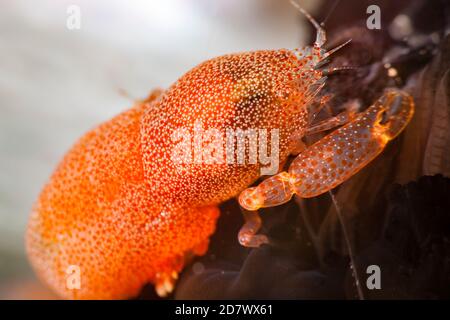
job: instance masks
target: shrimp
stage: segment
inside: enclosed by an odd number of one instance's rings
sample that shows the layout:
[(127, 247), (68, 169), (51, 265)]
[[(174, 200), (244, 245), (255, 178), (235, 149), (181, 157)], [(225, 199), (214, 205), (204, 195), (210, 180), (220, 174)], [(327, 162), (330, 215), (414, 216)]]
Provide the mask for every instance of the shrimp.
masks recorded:
[[(334, 131), (300, 153), (291, 164), (288, 171), (281, 172), (265, 180), (257, 186), (244, 190), (239, 196), (239, 204), (247, 210), (254, 211), (264, 207), (273, 207), (289, 201), (294, 194), (304, 198), (314, 197), (329, 191), (355, 174), (381, 153), (388, 142), (396, 137), (406, 126), (414, 114), (414, 104), (411, 96), (400, 90), (390, 89), (386, 93), (364, 112), (360, 113), (354, 120)], [(248, 246), (256, 247), (268, 242), (267, 237), (255, 235), (260, 223), (254, 215), (248, 215), (249, 219), (246, 225), (241, 229), (239, 238), (241, 243)]]
[[(165, 297), (173, 290), (179, 273), (193, 256), (207, 252), (209, 238), (214, 232), (219, 212), (218, 204), (240, 195), (240, 205), (251, 210), (285, 202), (295, 193), (304, 197), (317, 195), (337, 185), (359, 170), (378, 154), (387, 142), (401, 131), (412, 115), (413, 103), (407, 94), (398, 90), (390, 92), (364, 113), (354, 116), (345, 112), (316, 125), (311, 125), (311, 120), (325, 100), (320, 94), (330, 70), (321, 69), (330, 55), (347, 43), (328, 51), (322, 49), (326, 39), (325, 31), (308, 13), (296, 5), (316, 28), (317, 36), (313, 46), (300, 49), (265, 50), (225, 55), (206, 61), (189, 71), (166, 90), (153, 92), (148, 98), (87, 133), (69, 150), (44, 187), (32, 210), (26, 236), (27, 253), (38, 276), (64, 298), (87, 299), (120, 299), (136, 296), (146, 283), (153, 283), (158, 294)], [(269, 130), (276, 138), (277, 144), (273, 146), (280, 163), (284, 163), (289, 155), (298, 152), (302, 136), (340, 126), (344, 126), (301, 152), (289, 171), (278, 174), (254, 188), (246, 189), (260, 177), (265, 164), (233, 153), (231, 161), (204, 161), (203, 156), (211, 150), (211, 139), (222, 145), (226, 131), (235, 132), (231, 146), (242, 140), (240, 133), (254, 129)], [(240, 236), (241, 243), (248, 246), (261, 244), (261, 235), (256, 235), (257, 224), (254, 219), (245, 223)], [(213, 130), (207, 141), (193, 142), (198, 123), (206, 130)], [(67, 270), (79, 270), (79, 286), (67, 285), (74, 275)], [(184, 149), (181, 163), (173, 158), (174, 150)], [(252, 151), (251, 145), (244, 143), (244, 151)]]

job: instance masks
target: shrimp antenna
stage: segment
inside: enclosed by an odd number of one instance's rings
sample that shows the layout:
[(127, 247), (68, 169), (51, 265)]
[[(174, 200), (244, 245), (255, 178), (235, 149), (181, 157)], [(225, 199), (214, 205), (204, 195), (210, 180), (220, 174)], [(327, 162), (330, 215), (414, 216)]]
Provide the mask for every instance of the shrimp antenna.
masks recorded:
[(326, 33), (322, 26), (299, 4), (297, 0), (290, 0), (290, 3), (300, 12), (306, 17), (315, 28), (317, 33), (316, 38), (314, 45), (315, 46), (321, 48), (324, 44), (326, 41)]
[[(314, 45), (317, 47), (321, 48), (326, 41), (326, 33), (323, 27), (326, 21), (331, 15), (341, 0), (336, 0), (333, 5), (323, 22), (319, 24), (298, 2), (298, 0), (290, 0), (290, 3), (300, 12), (306, 17), (315, 28), (317, 32), (316, 39)], [(345, 46), (352, 41), (350, 39), (325, 53), (321, 61), (325, 60), (331, 55)]]
[(324, 19), (320, 24), (323, 28), (324, 27), (326, 22), (331, 15), (333, 13), (337, 6), (340, 2), (340, 0), (336, 0), (332, 6), (328, 13)]
[(334, 48), (328, 51), (324, 54), (322, 59), (320, 60), (324, 60), (326, 59), (331, 55), (335, 53), (337, 51), (349, 44), (352, 40), (353, 39), (350, 39), (348, 40)]
[(328, 51), (323, 54), (319, 61), (318, 60), (315, 66), (315, 69), (317, 69), (321, 67), (325, 64), (329, 62), (328, 57), (335, 53), (335, 52), (339, 50), (348, 44), (353, 40), (351, 39), (347, 40), (347, 41)]
[(334, 194), (332, 190), (329, 190), (329, 193), (336, 211), (337, 215), (341, 225), (344, 238), (347, 247), (351, 265), (352, 269), (352, 275), (354, 279), (359, 299), (364, 301), (364, 295), (359, 278), (359, 272), (355, 263), (355, 258), (353, 249), (352, 245), (347, 228), (344, 217), (342, 214), (341, 209)]
[(322, 72), (323, 76), (327, 76), (333, 74), (337, 72), (344, 71), (351, 71), (360, 69), (356, 66), (341, 66), (337, 67), (334, 67), (330, 69), (322, 70)]

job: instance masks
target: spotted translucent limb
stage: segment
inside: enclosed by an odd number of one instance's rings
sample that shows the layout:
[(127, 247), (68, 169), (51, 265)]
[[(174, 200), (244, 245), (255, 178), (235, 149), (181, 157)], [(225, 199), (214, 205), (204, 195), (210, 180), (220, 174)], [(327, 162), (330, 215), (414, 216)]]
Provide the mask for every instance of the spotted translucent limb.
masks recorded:
[(262, 234), (257, 234), (262, 225), (262, 221), (260, 216), (259, 216), (258, 212), (246, 211), (244, 210), (243, 214), (245, 222), (244, 227), (241, 228), (238, 235), (238, 239), (240, 244), (246, 247), (258, 247), (264, 244), (270, 243), (267, 236)]
[[(355, 100), (350, 100), (344, 107), (345, 111), (335, 116), (319, 122), (317, 124), (313, 125), (306, 130), (302, 130), (292, 135), (293, 146), (290, 154), (296, 156), (308, 148), (302, 140), (302, 137), (325, 131), (347, 123), (355, 118), (356, 112), (359, 108), (359, 103)], [(269, 243), (268, 237), (257, 233), (262, 225), (262, 221), (257, 211), (248, 211), (244, 209), (243, 215), (245, 222), (238, 235), (238, 240), (243, 246), (250, 247), (259, 247), (260, 245)], [(323, 108), (323, 103), (322, 101), (319, 108)]]
[[(393, 139), (406, 127), (414, 112), (414, 104), (411, 95), (397, 89), (390, 89), (370, 107), (358, 115), (349, 123), (334, 131), (300, 153), (290, 166), (288, 170), (266, 179), (257, 186), (246, 189), (239, 195), (239, 203), (246, 210), (254, 211), (260, 208), (276, 206), (288, 202), (294, 194), (304, 198), (308, 198), (320, 195), (334, 188), (355, 174), (381, 153), (388, 142)], [(248, 229), (247, 224), (243, 224), (243, 232)], [(251, 244), (251, 238), (247, 241)]]
[(336, 116), (327, 119), (319, 122), (311, 126), (304, 131), (303, 136), (307, 136), (326, 131), (345, 124), (351, 121), (356, 118), (357, 112), (359, 109), (359, 102), (356, 100), (352, 100), (347, 103), (343, 107), (345, 111), (342, 112)]

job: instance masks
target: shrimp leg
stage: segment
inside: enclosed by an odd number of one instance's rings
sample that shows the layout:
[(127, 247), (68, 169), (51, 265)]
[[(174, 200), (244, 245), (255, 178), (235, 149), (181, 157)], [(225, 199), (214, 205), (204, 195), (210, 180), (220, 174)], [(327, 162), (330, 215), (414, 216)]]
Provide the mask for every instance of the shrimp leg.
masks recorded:
[(365, 111), (357, 115), (354, 120), (334, 131), (300, 153), (290, 166), (288, 172), (282, 172), (263, 181), (258, 186), (246, 189), (239, 195), (239, 202), (242, 207), (248, 210), (258, 210), (259, 208), (276, 206), (289, 201), (294, 194), (304, 198), (313, 197), (329, 191), (355, 174), (382, 152), (386, 144), (395, 137), (406, 127), (414, 112), (414, 104), (411, 96), (400, 90), (392, 89), (387, 92), (370, 107)]

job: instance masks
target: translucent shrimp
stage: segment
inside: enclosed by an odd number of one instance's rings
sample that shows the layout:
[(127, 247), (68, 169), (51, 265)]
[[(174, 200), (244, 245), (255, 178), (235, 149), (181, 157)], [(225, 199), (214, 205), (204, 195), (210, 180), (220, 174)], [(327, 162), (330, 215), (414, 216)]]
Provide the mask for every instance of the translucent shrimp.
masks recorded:
[[(334, 131), (300, 153), (290, 166), (288, 172), (282, 172), (265, 180), (256, 187), (246, 189), (239, 195), (239, 203), (247, 210), (256, 210), (260, 208), (276, 206), (289, 201), (294, 194), (304, 198), (308, 198), (320, 195), (330, 190), (346, 180), (360, 170), (381, 153), (388, 142), (396, 137), (406, 126), (414, 114), (414, 104), (411, 96), (400, 90), (390, 89), (383, 96), (364, 112), (357, 115), (355, 119), (338, 129)], [(254, 227), (250, 233), (254, 232)]]

